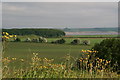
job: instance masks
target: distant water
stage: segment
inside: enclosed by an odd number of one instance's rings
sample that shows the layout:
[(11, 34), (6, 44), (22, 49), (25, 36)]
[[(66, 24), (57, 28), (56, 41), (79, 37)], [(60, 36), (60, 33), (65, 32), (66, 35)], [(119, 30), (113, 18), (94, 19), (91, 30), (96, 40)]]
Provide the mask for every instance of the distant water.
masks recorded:
[(65, 32), (67, 36), (68, 35), (118, 35), (118, 32)]

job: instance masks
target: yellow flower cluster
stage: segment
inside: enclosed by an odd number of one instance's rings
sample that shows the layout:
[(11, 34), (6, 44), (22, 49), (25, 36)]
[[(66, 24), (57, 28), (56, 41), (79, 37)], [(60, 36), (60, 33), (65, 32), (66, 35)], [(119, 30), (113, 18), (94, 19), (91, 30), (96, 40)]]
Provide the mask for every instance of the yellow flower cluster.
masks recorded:
[(51, 62), (55, 59), (50, 59), (44, 58), (43, 61), (50, 62)]
[(20, 59), (21, 62), (24, 62), (24, 59)]
[(12, 58), (12, 60), (16, 60), (16, 58)]
[(105, 69), (109, 66), (111, 61), (110, 60), (100, 59), (99, 57), (95, 57), (95, 54), (93, 54), (98, 52), (99, 51), (91, 50), (82, 50), (83, 53), (81, 58), (80, 58), (78, 62), (81, 67), (81, 68), (86, 67), (86, 69), (90, 70), (89, 71), (94, 69), (95, 70), (99, 72), (103, 71), (104, 69), (104, 71), (108, 69)]
[(100, 63), (104, 63), (106, 65), (112, 61), (108, 60), (96, 58), (97, 62)]
[(11, 62), (11, 60), (7, 57), (5, 58), (3, 58), (2, 61), (3, 64), (7, 64)]
[(5, 40), (6, 40), (13, 37), (14, 38), (18, 37), (15, 35), (10, 35), (10, 34), (6, 32), (2, 32), (2, 39)]
[(82, 50), (81, 52), (88, 54), (91, 53), (95, 53), (99, 51), (91, 50)]
[(63, 67), (61, 68), (65, 68), (65, 65), (57, 64), (50, 64), (46, 66), (42, 65), (38, 67), (41, 69), (47, 69), (45, 68), (50, 69), (50, 68), (53, 69), (57, 69)]

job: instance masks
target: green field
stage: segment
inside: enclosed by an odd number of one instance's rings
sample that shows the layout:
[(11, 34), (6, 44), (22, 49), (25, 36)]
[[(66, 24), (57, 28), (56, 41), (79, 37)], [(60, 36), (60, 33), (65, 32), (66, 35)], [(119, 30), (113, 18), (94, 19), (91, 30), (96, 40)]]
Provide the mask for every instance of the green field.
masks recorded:
[[(65, 38), (66, 42), (65, 44), (52, 44), (49, 42), (56, 40), (60, 38), (47, 38), (48, 42), (49, 43), (39, 43), (29, 42), (31, 43), (27, 42), (8, 42), (7, 45), (4, 56), (6, 57), (10, 57), (23, 58), (28, 60), (32, 57), (32, 53), (38, 53), (40, 57), (52, 58), (56, 59), (56, 62), (60, 62), (66, 54), (70, 54), (72, 56), (76, 58), (80, 56), (81, 52), (79, 52), (83, 49), (91, 49), (92, 46), (96, 43), (98, 43), (103, 40), (102, 38), (98, 39), (97, 38), (93, 39), (92, 38), (90, 39), (86, 38), (88, 39), (83, 38), (85, 39), (80, 39), (80, 41), (85, 40), (90, 40), (91, 44), (89, 45), (81, 45), (83, 44), (77, 45), (71, 45), (70, 42), (76, 38)], [(19, 36), (23, 41), (25, 40), (26, 36)], [(36, 37), (35, 35), (34, 38)], [(32, 37), (33, 39), (33, 36)]]
[[(12, 77), (13, 78), (20, 77), (20, 78), (25, 75), (27, 75), (27, 78), (35, 78), (34, 76), (38, 75), (41, 78), (61, 78), (94, 78), (108, 78), (112, 76), (108, 76), (111, 75), (116, 78), (117, 73), (110, 73), (102, 72), (102, 73), (96, 70), (97, 73), (92, 73), (92, 74), (83, 69), (79, 70), (78, 70), (76, 66), (76, 70), (75, 68), (77, 60), (81, 58), (82, 52), (80, 51), (91, 49), (94, 45), (96, 43), (100, 43), (104, 38), (79, 38), (80, 42), (81, 42), (84, 40), (88, 40), (90, 41), (90, 45), (82, 45), (84, 44), (74, 45), (70, 44), (70, 42), (77, 38), (64, 38), (66, 41), (66, 43), (62, 44), (53, 44), (49, 42), (54, 41), (62, 38), (47, 38), (48, 42), (46, 43), (28, 42), (24, 42), (25, 39), (29, 37), (29, 38), (33, 39), (34, 38), (39, 38), (39, 36), (32, 35), (30, 36), (17, 36), (23, 41), (19, 42), (13, 42), (12, 39), (10, 41), (6, 41), (5, 44), (6, 44), (5, 51), (3, 54), (3, 63), (4, 61), (3, 67), (4, 65), (3, 74), (4, 74), (3, 76), (4, 78), (8, 78)], [(66, 59), (69, 55), (66, 54), (70, 54), (70, 60)], [(35, 54), (32, 53), (38, 53), (37, 57), (35, 59)], [(48, 61), (52, 60), (54, 61), (50, 62)], [(102, 75), (103, 73), (108, 75), (103, 75)], [(12, 59), (16, 58), (16, 60), (14, 60)], [(72, 70), (73, 67), (75, 70)], [(84, 53), (82, 54), (87, 54), (85, 53)], [(10, 73), (15, 73), (13, 74)], [(6, 58), (7, 57), (9, 58)], [(86, 58), (85, 59), (86, 61)]]
[[(119, 36), (117, 35), (67, 35), (61, 38), (65, 38), (67, 41), (67, 43), (71, 43), (69, 42), (73, 40), (71, 39), (80, 38), (80, 39), (83, 38), (81, 39), (85, 38), (85, 39), (89, 38), (87, 39), (92, 38), (105, 38), (114, 37), (112, 38), (117, 37)], [(19, 38), (23, 41), (28, 38), (32, 39), (35, 38), (39, 38), (41, 36), (33, 35), (25, 35), (23, 36), (18, 36), (18, 38)], [(47, 38), (50, 43), (52, 40), (56, 40), (60, 38)], [(11, 40), (13, 40), (12, 38)]]

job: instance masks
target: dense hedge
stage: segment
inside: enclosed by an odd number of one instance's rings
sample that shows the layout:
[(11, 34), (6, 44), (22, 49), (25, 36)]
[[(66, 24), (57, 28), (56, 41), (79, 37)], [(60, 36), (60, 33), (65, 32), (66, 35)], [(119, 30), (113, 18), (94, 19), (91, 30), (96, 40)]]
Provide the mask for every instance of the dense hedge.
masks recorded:
[(4, 29), (1, 31), (6, 32), (7, 32), (11, 34), (22, 35), (32, 35), (30, 34), (38, 35), (44, 37), (58, 37), (65, 36), (65, 32), (61, 30), (55, 29)]
[(111, 66), (115, 66), (115, 63), (118, 67), (120, 71), (120, 39), (106, 39), (104, 40), (100, 43), (95, 44), (93, 48), (91, 48), (95, 50), (99, 52), (97, 54), (96, 52), (96, 56), (103, 59), (109, 60), (113, 61), (111, 62)]

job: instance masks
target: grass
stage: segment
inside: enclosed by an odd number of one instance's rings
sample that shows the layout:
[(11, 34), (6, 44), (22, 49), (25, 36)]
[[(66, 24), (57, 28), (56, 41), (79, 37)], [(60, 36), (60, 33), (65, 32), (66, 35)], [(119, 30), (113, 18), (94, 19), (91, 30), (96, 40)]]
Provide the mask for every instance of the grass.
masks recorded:
[[(32, 56), (32, 53), (38, 53), (40, 58), (44, 58), (55, 59), (54, 63), (61, 63), (63, 61), (63, 57), (67, 54), (69, 54), (75, 58), (77, 58), (81, 56), (81, 50), (84, 49), (91, 49), (92, 46), (96, 43), (98, 43), (104, 39), (79, 39), (82, 40), (89, 40), (91, 41), (91, 45), (71, 45), (70, 42), (75, 38), (67, 38), (64, 40), (68, 41), (64, 44), (51, 44), (50, 42), (54, 40), (56, 40), (59, 38), (48, 38), (48, 43), (38, 43), (30, 42), (32, 43), (26, 42), (9, 42), (5, 43), (7, 44), (7, 48), (6, 46), (4, 57), (15, 58), (13, 57), (20, 59), (25, 59), (27, 62), (23, 65), (28, 66), (30, 61), (30, 60)], [(11, 68), (13, 66), (19, 67), (20, 63), (16, 62), (12, 65), (11, 64)], [(23, 38), (22, 38), (23, 40), (25, 39)]]
[[(96, 43), (102, 42), (103, 38), (80, 38), (81, 42), (83, 40), (90, 40), (91, 44), (89, 45), (81, 45), (83, 44), (77, 45), (71, 45), (70, 42), (76, 38), (65, 38), (66, 42), (65, 44), (52, 44), (49, 42), (56, 40), (60, 38), (47, 38), (48, 42), (49, 43), (42, 43), (26, 42), (7, 42), (6, 45), (5, 54), (3, 54), (4, 57), (6, 62), (4, 66), (3, 73), (4, 73), (4, 77), (8, 78), (9, 77), (18, 77), (35, 78), (37, 77), (42, 78), (106, 78), (113, 77), (111, 78), (117, 77), (117, 74), (115, 73), (107, 72), (103, 73), (106, 75), (101, 74), (101, 72), (93, 73), (91, 74), (88, 70), (88, 72), (85, 70), (79, 71), (81, 70), (71, 70), (72, 67), (68, 68), (65, 67), (69, 66), (68, 67), (75, 63), (75, 62), (76, 59), (81, 57), (82, 56), (82, 52), (80, 52), (84, 49), (86, 50), (91, 49), (92, 46)], [(26, 38), (30, 37), (31, 39), (40, 37), (38, 36), (33, 35), (29, 36), (17, 36), (23, 40), (24, 41)], [(65, 59), (65, 55), (68, 54), (74, 58), (75, 60), (73, 60), (69, 64), (68, 60)], [(37, 56), (32, 54), (33, 53), (38, 53)], [(51, 62), (53, 63), (48, 63), (53, 59), (55, 60), (53, 61)], [(18, 60), (13, 60), (13, 58), (15, 58)], [(31, 62), (33, 64), (35, 65), (31, 65)], [(33, 66), (32, 68), (30, 67)], [(10, 73), (12, 72), (13, 74)], [(66, 60), (67, 62), (65, 62)], [(6, 58), (7, 57), (9, 58)], [(36, 59), (38, 60), (35, 60)], [(44, 62), (41, 62), (42, 61)]]
[[(112, 38), (119, 36), (117, 35), (69, 35), (71, 36), (67, 35), (69, 36), (62, 37), (68, 40), (72, 40), (72, 39), (77, 38), (82, 38), (87, 37), (84, 39), (86, 39), (89, 38), (87, 39), (94, 37), (92, 38), (97, 38), (101, 37), (105, 38), (110, 37), (114, 37)], [(40, 36), (34, 35), (26, 35), (22, 36), (17, 36), (23, 41), (28, 38), (32, 39), (37, 38), (41, 37)], [(59, 38), (48, 38), (48, 40), (49, 42), (53, 40), (57, 39)], [(71, 39), (69, 39), (69, 38), (73, 38)], [(70, 42), (68, 41), (67, 41), (68, 43)], [(11, 40), (13, 40), (12, 38)]]
[[(12, 57), (25, 58), (31, 56), (30, 54), (33, 53), (40, 53), (38, 54), (42, 57), (53, 58), (60, 59), (58, 58), (62, 57), (67, 54), (71, 54), (72, 56), (76, 57), (80, 55), (80, 51), (83, 49), (89, 49), (96, 43), (98, 43), (104, 39), (79, 39), (82, 40), (89, 40), (91, 41), (91, 45), (74, 45), (68, 44), (75, 38), (67, 38), (66, 41), (67, 41), (66, 44), (59, 44), (43, 43), (35, 43), (19, 42), (9, 42), (7, 43), (7, 47), (5, 51), (5, 55), (4, 56), (8, 57), (6, 56)], [(59, 38), (48, 38), (48, 42), (50, 42), (54, 40), (56, 40)]]
[(24, 58), (31, 57), (31, 55), (29, 54), (34, 53), (39, 53), (40, 57), (55, 58), (58, 60), (61, 58), (59, 57), (62, 57), (67, 54), (70, 54), (75, 57), (79, 56), (81, 50), (84, 49), (89, 49), (90, 47), (91, 46), (87, 46), (81, 45), (82, 46), (78, 45), (73, 45), (73, 46), (65, 44), (65, 45), (48, 44), (36, 43), (31, 43), (17, 42), (19, 43), (15, 42), (11, 42), (7, 44), (9, 45), (8, 46), (5, 52), (5, 56), (7, 57), (7, 56), (11, 57)]
[[(119, 74), (118, 76), (115, 72), (112, 72), (110, 68), (106, 68), (107, 65), (108, 67), (110, 62), (109, 62), (105, 60), (100, 59), (96, 60), (98, 61), (95, 63), (100, 65), (93, 66), (94, 57), (88, 64), (89, 58), (90, 57), (79, 58), (79, 63), (80, 61), (79, 65), (81, 65), (79, 69), (77, 65), (76, 67), (75, 61), (70, 55), (66, 55), (64, 58), (64, 62), (63, 60), (62, 62), (58, 64), (59, 63), (53, 63), (54, 59), (41, 58), (37, 56), (40, 54), (34, 53), (29, 63), (30, 64), (29, 66), (25, 66), (24, 63), (26, 63), (26, 60), (22, 59), (14, 58), (15, 59), (7, 58), (3, 58), (3, 78), (119, 78)], [(20, 63), (19, 68), (13, 67), (11, 69), (10, 65), (16, 62), (19, 62)], [(105, 63), (103, 62), (106, 61)], [(99, 68), (102, 67), (101, 69)], [(90, 52), (89, 54), (91, 54)], [(87, 54), (86, 56), (88, 56)], [(73, 62), (74, 60), (74, 64)], [(12, 71), (12, 75), (11, 73)]]

